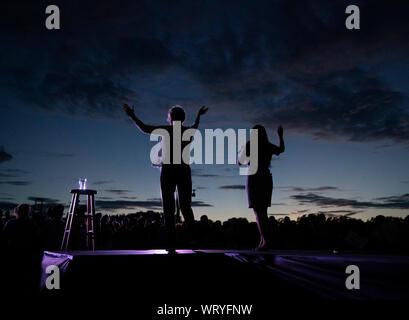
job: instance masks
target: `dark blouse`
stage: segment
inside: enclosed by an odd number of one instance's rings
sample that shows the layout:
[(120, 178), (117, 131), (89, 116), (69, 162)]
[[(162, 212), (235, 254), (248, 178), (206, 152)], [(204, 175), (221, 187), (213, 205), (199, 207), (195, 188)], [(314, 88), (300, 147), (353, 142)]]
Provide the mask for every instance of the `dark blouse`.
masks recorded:
[[(279, 155), (280, 153), (280, 148), (277, 146), (273, 144), (268, 142), (267, 144), (259, 144), (258, 149), (258, 167), (257, 172), (264, 172), (269, 171), (270, 163), (271, 163), (272, 155)], [(246, 152), (249, 157), (250, 154), (250, 140), (246, 145)], [(247, 164), (250, 165), (250, 163)]]

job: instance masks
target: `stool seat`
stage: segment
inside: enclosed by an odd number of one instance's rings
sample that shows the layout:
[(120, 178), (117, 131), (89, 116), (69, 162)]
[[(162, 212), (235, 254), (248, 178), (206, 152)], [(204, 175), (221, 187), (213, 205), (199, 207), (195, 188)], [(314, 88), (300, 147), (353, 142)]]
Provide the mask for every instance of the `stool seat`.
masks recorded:
[(97, 191), (96, 190), (86, 189), (73, 189), (69, 192), (72, 194), (77, 193), (77, 194), (86, 195), (93, 195), (97, 194)]

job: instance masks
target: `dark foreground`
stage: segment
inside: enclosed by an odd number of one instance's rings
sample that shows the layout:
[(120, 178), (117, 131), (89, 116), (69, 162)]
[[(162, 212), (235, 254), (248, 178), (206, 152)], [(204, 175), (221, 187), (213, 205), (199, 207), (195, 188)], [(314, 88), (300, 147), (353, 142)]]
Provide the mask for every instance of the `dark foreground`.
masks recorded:
[[(134, 296), (137, 301), (154, 301), (158, 303), (208, 303), (215, 304), (232, 302), (237, 303), (248, 303), (265, 300), (326, 300), (330, 299), (351, 300), (409, 300), (409, 257), (354, 254), (331, 254), (319, 252), (279, 251), (256, 253), (249, 251), (203, 250), (177, 250), (177, 255), (168, 255), (165, 250), (122, 250), (118, 251), (76, 251), (64, 253), (45, 252), (42, 263), (41, 296), (45, 298), (51, 296), (77, 296), (114, 298)], [(56, 265), (60, 268), (61, 281), (59, 290), (48, 290), (45, 285), (47, 276), (46, 269), (48, 265)], [(346, 269), (350, 264), (359, 267), (360, 289), (347, 289), (345, 283), (347, 276)]]
[[(112, 251), (73, 251), (65, 253), (45, 251), (42, 259), (33, 267), (28, 256), (20, 253), (5, 261), (15, 266), (12, 273), (2, 273), (2, 300), (5, 307), (17, 303), (13, 310), (35, 310), (24, 306), (32, 302), (41, 313), (53, 317), (67, 312), (77, 314), (85, 310), (88, 314), (105, 313), (108, 309), (117, 312), (130, 311), (135, 319), (223, 319), (269, 319), (281, 312), (287, 316), (292, 313), (304, 315), (306, 311), (315, 317), (319, 315), (328, 316), (325, 306), (349, 316), (357, 306), (366, 313), (377, 314), (377, 308), (385, 308), (389, 311), (398, 310), (397, 306), (405, 306), (409, 296), (409, 257), (361, 254), (337, 254), (313, 251), (272, 251), (259, 253), (236, 250), (177, 250), (177, 255), (170, 255), (164, 250), (116, 250)], [(360, 289), (347, 289), (345, 283), (348, 276), (345, 269), (352, 264), (359, 268)], [(60, 274), (59, 289), (48, 289), (46, 283), (56, 274), (46, 268), (52, 265), (58, 267)], [(190, 315), (159, 314), (165, 311), (180, 310), (175, 307), (191, 308)], [(231, 313), (241, 306), (251, 307), (251, 313), (246, 315)], [(217, 306), (210, 314), (202, 314), (203, 306)], [(23, 292), (25, 287), (34, 291)]]

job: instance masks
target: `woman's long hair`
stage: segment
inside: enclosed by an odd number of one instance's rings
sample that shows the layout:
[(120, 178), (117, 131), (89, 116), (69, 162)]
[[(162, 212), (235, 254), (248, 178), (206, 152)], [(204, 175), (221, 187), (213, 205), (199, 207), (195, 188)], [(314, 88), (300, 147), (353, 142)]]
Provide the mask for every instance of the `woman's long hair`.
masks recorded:
[[(268, 145), (270, 144), (265, 127), (261, 125), (255, 125), (252, 129), (250, 133), (250, 140), (248, 140), (245, 146), (245, 148), (242, 148), (239, 153), (239, 158), (238, 163), (241, 164), (245, 164), (249, 165), (248, 159), (245, 159), (245, 157), (249, 157), (250, 155), (251, 141), (254, 141), (257, 136), (257, 144), (258, 148), (259, 155), (261, 151), (262, 152), (267, 149)], [(256, 134), (257, 131), (257, 135)]]
[(264, 126), (260, 125), (256, 125), (251, 129), (257, 129), (258, 137), (258, 146), (259, 150), (263, 150), (264, 148), (270, 144), (270, 141), (269, 143), (267, 132)]

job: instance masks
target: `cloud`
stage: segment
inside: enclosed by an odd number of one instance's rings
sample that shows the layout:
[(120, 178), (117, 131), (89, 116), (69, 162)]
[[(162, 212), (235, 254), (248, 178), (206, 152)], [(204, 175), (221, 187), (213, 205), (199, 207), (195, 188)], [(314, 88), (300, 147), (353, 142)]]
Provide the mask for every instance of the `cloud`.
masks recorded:
[(33, 183), (30, 181), (20, 181), (15, 180), (11, 181), (0, 181), (0, 184), (3, 184), (17, 186), (25, 186), (30, 185)]
[[(213, 105), (214, 120), (227, 125), (260, 122), (270, 127), (280, 123), (294, 132), (308, 133), (319, 139), (345, 138), (355, 141), (371, 141), (388, 139), (402, 143), (409, 143), (408, 104), (406, 74), (401, 71), (395, 78), (395, 84), (387, 80), (387, 73), (396, 70), (405, 70), (409, 50), (407, 44), (407, 6), (396, 6), (387, 1), (359, 1), (366, 26), (357, 32), (346, 31), (344, 23), (346, 2), (342, 1), (323, 1), (290, 3), (286, 0), (249, 2), (244, 0), (193, 3), (186, 1), (176, 5), (166, 2), (152, 3), (143, 1), (125, 3), (115, 6), (103, 1), (96, 7), (93, 2), (83, 0), (79, 11), (75, 4), (64, 4), (64, 10), (70, 14), (61, 33), (56, 37), (35, 19), (44, 8), (35, 2), (23, 5), (17, 2), (4, 7), (1, 33), (3, 58), (1, 63), (0, 94), (6, 97), (4, 107), (24, 106), (91, 115), (99, 114), (112, 118), (119, 114), (118, 107), (124, 101), (133, 101), (137, 111), (152, 118), (145, 106), (148, 102), (159, 110), (176, 102), (193, 106), (204, 99)], [(15, 11), (24, 17), (16, 26)], [(29, 29), (31, 38), (24, 36)]]
[[(5, 179), (13, 178), (15, 179), (20, 177), (28, 173), (27, 171), (19, 169), (11, 168), (5, 168), (1, 170), (4, 172), (0, 172), (0, 178), (7, 178)], [(6, 185), (21, 186), (26, 186), (32, 184), (32, 182), (31, 181), (17, 180), (2, 180), (1, 179), (0, 184)]]
[(354, 199), (336, 198), (328, 197), (317, 194), (311, 193), (305, 194), (293, 195), (289, 198), (296, 200), (300, 204), (312, 204), (323, 207), (348, 207), (360, 209), (367, 209), (371, 208), (384, 209), (409, 209), (409, 194), (405, 194), (398, 196), (391, 196), (387, 197), (377, 198), (372, 201), (359, 201)]
[(238, 190), (245, 190), (245, 186), (243, 185), (222, 185), (224, 186), (220, 186), (219, 189)]
[(0, 196), (0, 200), (5, 200), (9, 201), (10, 200), (15, 200), (15, 198), (11, 197), (4, 197)]
[[(322, 214), (326, 216), (327, 217), (336, 217), (340, 216), (349, 217), (357, 214), (363, 212), (363, 210), (322, 210), (318, 211), (310, 210), (299, 210), (297, 211), (292, 213), (292, 215), (297, 215), (302, 217), (312, 215), (318, 215)], [(302, 214), (302, 215), (299, 214), (303, 213)]]
[(305, 213), (309, 211), (308, 209), (304, 209), (300, 210), (297, 210), (296, 213)]
[(98, 196), (98, 199), (107, 200), (112, 200), (113, 198), (112, 197)]
[(201, 173), (197, 174), (197, 173), (193, 175), (197, 177), (212, 178), (217, 177), (221, 177), (221, 175), (215, 174), (199, 174)]
[(329, 139), (339, 137), (344, 137), (352, 141), (374, 141), (388, 139), (398, 142), (409, 143), (409, 122), (402, 120), (409, 116), (409, 110), (402, 93), (388, 87), (379, 76), (356, 67), (348, 70), (335, 71), (324, 75), (312, 75), (305, 79), (296, 80), (303, 86), (299, 93), (294, 93), (289, 97), (284, 97), (282, 102), (286, 107), (273, 107), (261, 115), (256, 116), (255, 121), (263, 121), (268, 124), (281, 123), (286, 127), (301, 132), (308, 132), (318, 139)]
[(25, 170), (13, 168), (7, 168), (3, 170), (10, 173), (21, 174), (28, 174), (29, 172)]
[(104, 191), (114, 194), (119, 195), (123, 195), (128, 193), (132, 191), (124, 189), (123, 189), (108, 189), (104, 190)]
[(5, 161), (10, 161), (13, 157), (12, 155), (6, 152), (3, 146), (0, 146), (0, 163), (7, 162)]
[(291, 214), (308, 214), (310, 211), (310, 214), (323, 214), (329, 217), (332, 217), (341, 215), (346, 216), (351, 216), (361, 212), (363, 212), (363, 210), (346, 210), (342, 209), (338, 210), (315, 211), (311, 212), (311, 210), (307, 209), (301, 209), (303, 210), (298, 210)]
[(24, 170), (11, 168), (6, 168), (2, 170), (4, 171), (2, 172), (0, 172), (0, 178), (16, 178), (21, 176), (25, 174), (26, 174), (30, 173)]
[(192, 207), (213, 207), (213, 205), (205, 202), (204, 201), (200, 201), (199, 200), (195, 201), (192, 201)]
[(386, 205), (400, 206), (400, 205), (404, 207), (407, 206), (408, 209), (409, 207), (409, 193), (398, 196), (394, 196), (380, 197), (374, 199), (374, 200), (383, 202)]
[(0, 209), (5, 210), (13, 210), (18, 204), (13, 202), (5, 201), (0, 201)]
[(113, 180), (99, 180), (97, 181), (93, 181), (92, 184), (95, 185), (103, 185), (107, 184), (112, 183), (115, 181)]
[(362, 210), (354, 210), (356, 211), (350, 210), (330, 210), (328, 211), (317, 211), (316, 214), (323, 214), (327, 216), (328, 217), (332, 217), (341, 215), (344, 216), (352, 216), (357, 214), (358, 213), (362, 212)]
[(137, 207), (141, 207), (149, 209), (154, 209), (158, 210), (162, 208), (162, 203), (159, 201), (146, 200), (144, 201), (121, 200), (120, 200), (97, 200), (96, 202), (96, 206), (97, 210), (102, 209), (108, 210), (127, 209), (133, 209)]
[(59, 203), (59, 200), (51, 198), (43, 197), (30, 196), (26, 198), (28, 199), (26, 200), (35, 201), (37, 200), (41, 201), (41, 199), (44, 203), (48, 204), (53, 203)]
[(67, 158), (74, 157), (74, 154), (72, 153), (57, 152), (49, 151), (40, 152), (42, 153), (40, 154), (48, 157), (61, 158)]
[(357, 214), (358, 213), (362, 212), (362, 210), (357, 210), (355, 211), (351, 210), (332, 210), (328, 211), (318, 211), (317, 214), (324, 214), (328, 217), (335, 217), (341, 215), (347, 217), (349, 217)]
[(27, 149), (29, 150), (19, 151), (26, 155), (30, 155), (38, 157), (57, 158), (70, 158), (75, 156), (75, 154), (74, 153), (64, 152), (53, 151), (41, 150), (35, 150)]
[(4, 178), (17, 177), (15, 174), (1, 173), (0, 171), (0, 178)]
[[(96, 206), (97, 210), (100, 209), (110, 210), (129, 209), (133, 209), (137, 207), (141, 207), (147, 209), (162, 210), (162, 203), (161, 199), (155, 198), (156, 199), (136, 201), (128, 200), (96, 200)], [(212, 207), (212, 205), (201, 201), (192, 201), (192, 207)]]
[(191, 168), (192, 176), (203, 178), (212, 178), (233, 177), (241, 177), (238, 175), (238, 171), (237, 167), (234, 168), (230, 167), (227, 167), (223, 168), (219, 168), (220, 171), (216, 173), (212, 172), (211, 173), (207, 172), (203, 169), (200, 169), (196, 168), (192, 169)]
[(283, 187), (278, 187), (278, 189), (288, 192), (310, 192), (329, 191), (338, 191), (341, 190), (337, 187), (330, 186), (312, 187), (305, 188), (301, 187), (290, 186), (287, 186)]
[(221, 177), (221, 175), (219, 174), (204, 173), (202, 169), (191, 169), (191, 172), (192, 176), (198, 177), (209, 178)]

